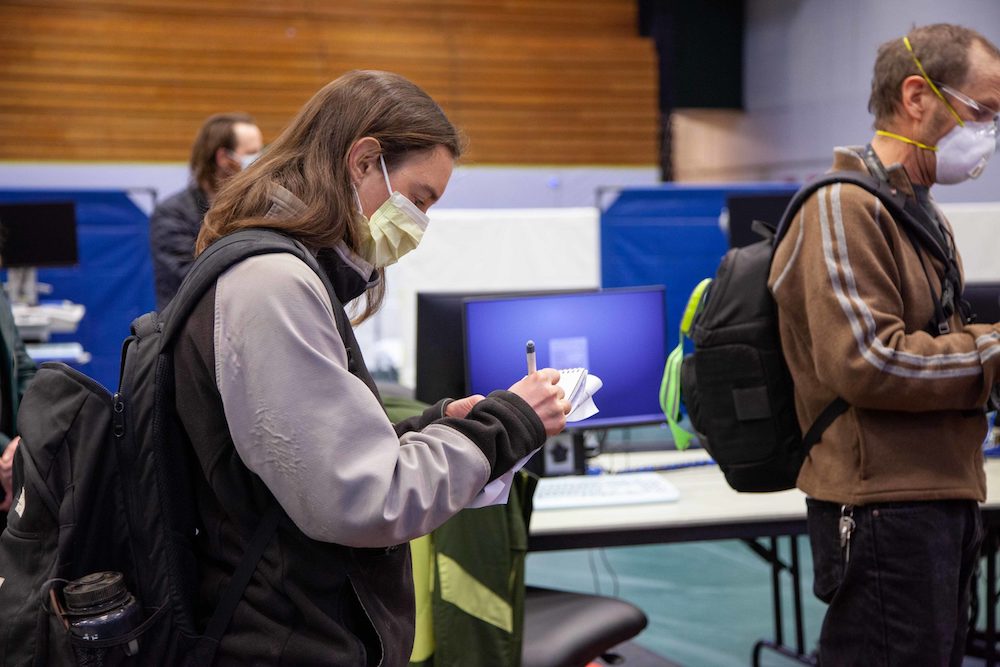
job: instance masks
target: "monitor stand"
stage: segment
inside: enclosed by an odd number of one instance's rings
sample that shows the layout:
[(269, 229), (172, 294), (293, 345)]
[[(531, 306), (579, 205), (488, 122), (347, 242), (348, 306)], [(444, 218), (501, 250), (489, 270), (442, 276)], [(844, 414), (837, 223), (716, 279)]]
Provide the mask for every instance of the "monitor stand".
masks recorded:
[(8, 268), (8, 281), (6, 287), (9, 298), (12, 303), (25, 304), (33, 307), (38, 304), (39, 285), (37, 279), (37, 270), (33, 267)]
[(584, 474), (586, 467), (584, 448), (584, 435), (582, 431), (576, 430), (571, 430), (549, 437), (546, 441), (541, 451), (531, 458), (524, 467), (539, 476), (576, 475)]

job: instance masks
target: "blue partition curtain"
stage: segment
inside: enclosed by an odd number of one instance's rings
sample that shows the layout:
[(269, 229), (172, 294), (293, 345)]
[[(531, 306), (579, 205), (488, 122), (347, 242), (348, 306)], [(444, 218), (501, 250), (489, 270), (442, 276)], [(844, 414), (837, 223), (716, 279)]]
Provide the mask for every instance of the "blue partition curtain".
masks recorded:
[(680, 319), (691, 291), (704, 278), (713, 276), (728, 247), (728, 241), (718, 222), (729, 195), (794, 193), (795, 184), (772, 183), (749, 183), (717, 185), (689, 185), (667, 184), (661, 186), (622, 189), (601, 215), (601, 267), (603, 288), (661, 284), (666, 285), (668, 350), (676, 346)]
[[(679, 321), (690, 292), (702, 278), (713, 276), (729, 244), (718, 222), (728, 194), (793, 193), (795, 184), (753, 183), (700, 186), (669, 184), (660, 186), (622, 189), (601, 215), (601, 266), (603, 287), (619, 287), (662, 284), (666, 286), (668, 347), (676, 346)], [(83, 370), (109, 388), (117, 387), (121, 342), (128, 334), (131, 320), (155, 307), (148, 235), (148, 216), (122, 191), (0, 190), (0, 202), (37, 202), (70, 201), (76, 202), (80, 261), (77, 267), (40, 269), (39, 280), (53, 285), (52, 299), (67, 299), (85, 305), (88, 311), (76, 335), (55, 336), (53, 340), (76, 340), (94, 357)]]
[(148, 217), (125, 191), (17, 190), (0, 190), (0, 203), (31, 203), (73, 201), (76, 205), (79, 265), (75, 267), (43, 268), (38, 271), (39, 281), (53, 286), (52, 294), (40, 296), (42, 300), (68, 300), (86, 306), (86, 314), (76, 333), (53, 335), (52, 342), (69, 341), (80, 342), (93, 359), (81, 367), (83, 371), (113, 391), (117, 388), (121, 345), (129, 333), (129, 325), (134, 318), (155, 308), (148, 230)]

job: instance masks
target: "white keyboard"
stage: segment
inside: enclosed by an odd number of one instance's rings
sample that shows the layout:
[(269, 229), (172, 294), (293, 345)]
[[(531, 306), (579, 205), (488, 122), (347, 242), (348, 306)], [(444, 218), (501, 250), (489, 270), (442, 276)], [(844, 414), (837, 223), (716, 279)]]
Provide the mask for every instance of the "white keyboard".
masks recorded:
[(672, 483), (656, 472), (637, 472), (633, 473), (546, 477), (540, 479), (533, 498), (533, 508), (540, 510), (671, 502), (679, 499), (679, 492)]

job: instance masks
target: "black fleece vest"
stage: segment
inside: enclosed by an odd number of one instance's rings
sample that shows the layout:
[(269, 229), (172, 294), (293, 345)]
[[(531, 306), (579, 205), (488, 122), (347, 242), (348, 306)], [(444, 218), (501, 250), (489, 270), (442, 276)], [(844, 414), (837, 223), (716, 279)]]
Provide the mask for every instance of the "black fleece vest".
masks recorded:
[[(310, 539), (284, 514), (276, 535), (268, 547), (221, 643), (216, 665), (379, 665), (393, 667), (407, 664), (413, 640), (414, 615), (413, 586), (408, 544), (379, 549), (357, 549)], [(190, 441), (201, 469), (197, 500), (203, 527), (199, 547), (200, 586), (197, 611), (203, 623), (228, 581), (260, 516), (275, 500), (262, 481), (243, 464), (231, 439), (215, 377), (214, 333), (215, 287), (208, 291), (189, 318), (175, 348), (177, 410), (184, 430)], [(341, 303), (332, 303), (348, 349), (349, 369), (378, 396)], [(327, 255), (321, 263), (342, 302), (349, 301), (364, 284), (335, 265), (340, 259)]]

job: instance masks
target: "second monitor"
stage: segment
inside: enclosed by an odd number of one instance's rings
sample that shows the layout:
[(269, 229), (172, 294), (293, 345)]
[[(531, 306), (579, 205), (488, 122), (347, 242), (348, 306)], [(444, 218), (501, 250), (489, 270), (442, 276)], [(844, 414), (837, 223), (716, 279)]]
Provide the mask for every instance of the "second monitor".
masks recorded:
[(510, 298), (560, 293), (564, 294), (577, 293), (585, 290), (574, 289), (555, 292), (524, 291), (460, 292), (423, 292), (417, 294), (416, 329), (416, 368), (415, 399), (432, 404), (443, 398), (460, 398), (466, 396), (465, 336), (463, 327), (464, 313), (464, 303), (467, 299), (483, 297), (498, 298)]
[(487, 394), (493, 390), (510, 386), (526, 374), (525, 342), (532, 339), (536, 345), (538, 367), (570, 368), (583, 367), (603, 381), (603, 386), (594, 398), (600, 413), (572, 426), (588, 428), (609, 427), (663, 422), (664, 417), (657, 399), (666, 353), (664, 286), (638, 288), (609, 289), (595, 292), (473, 299), (465, 300), (465, 326), (467, 394)]

